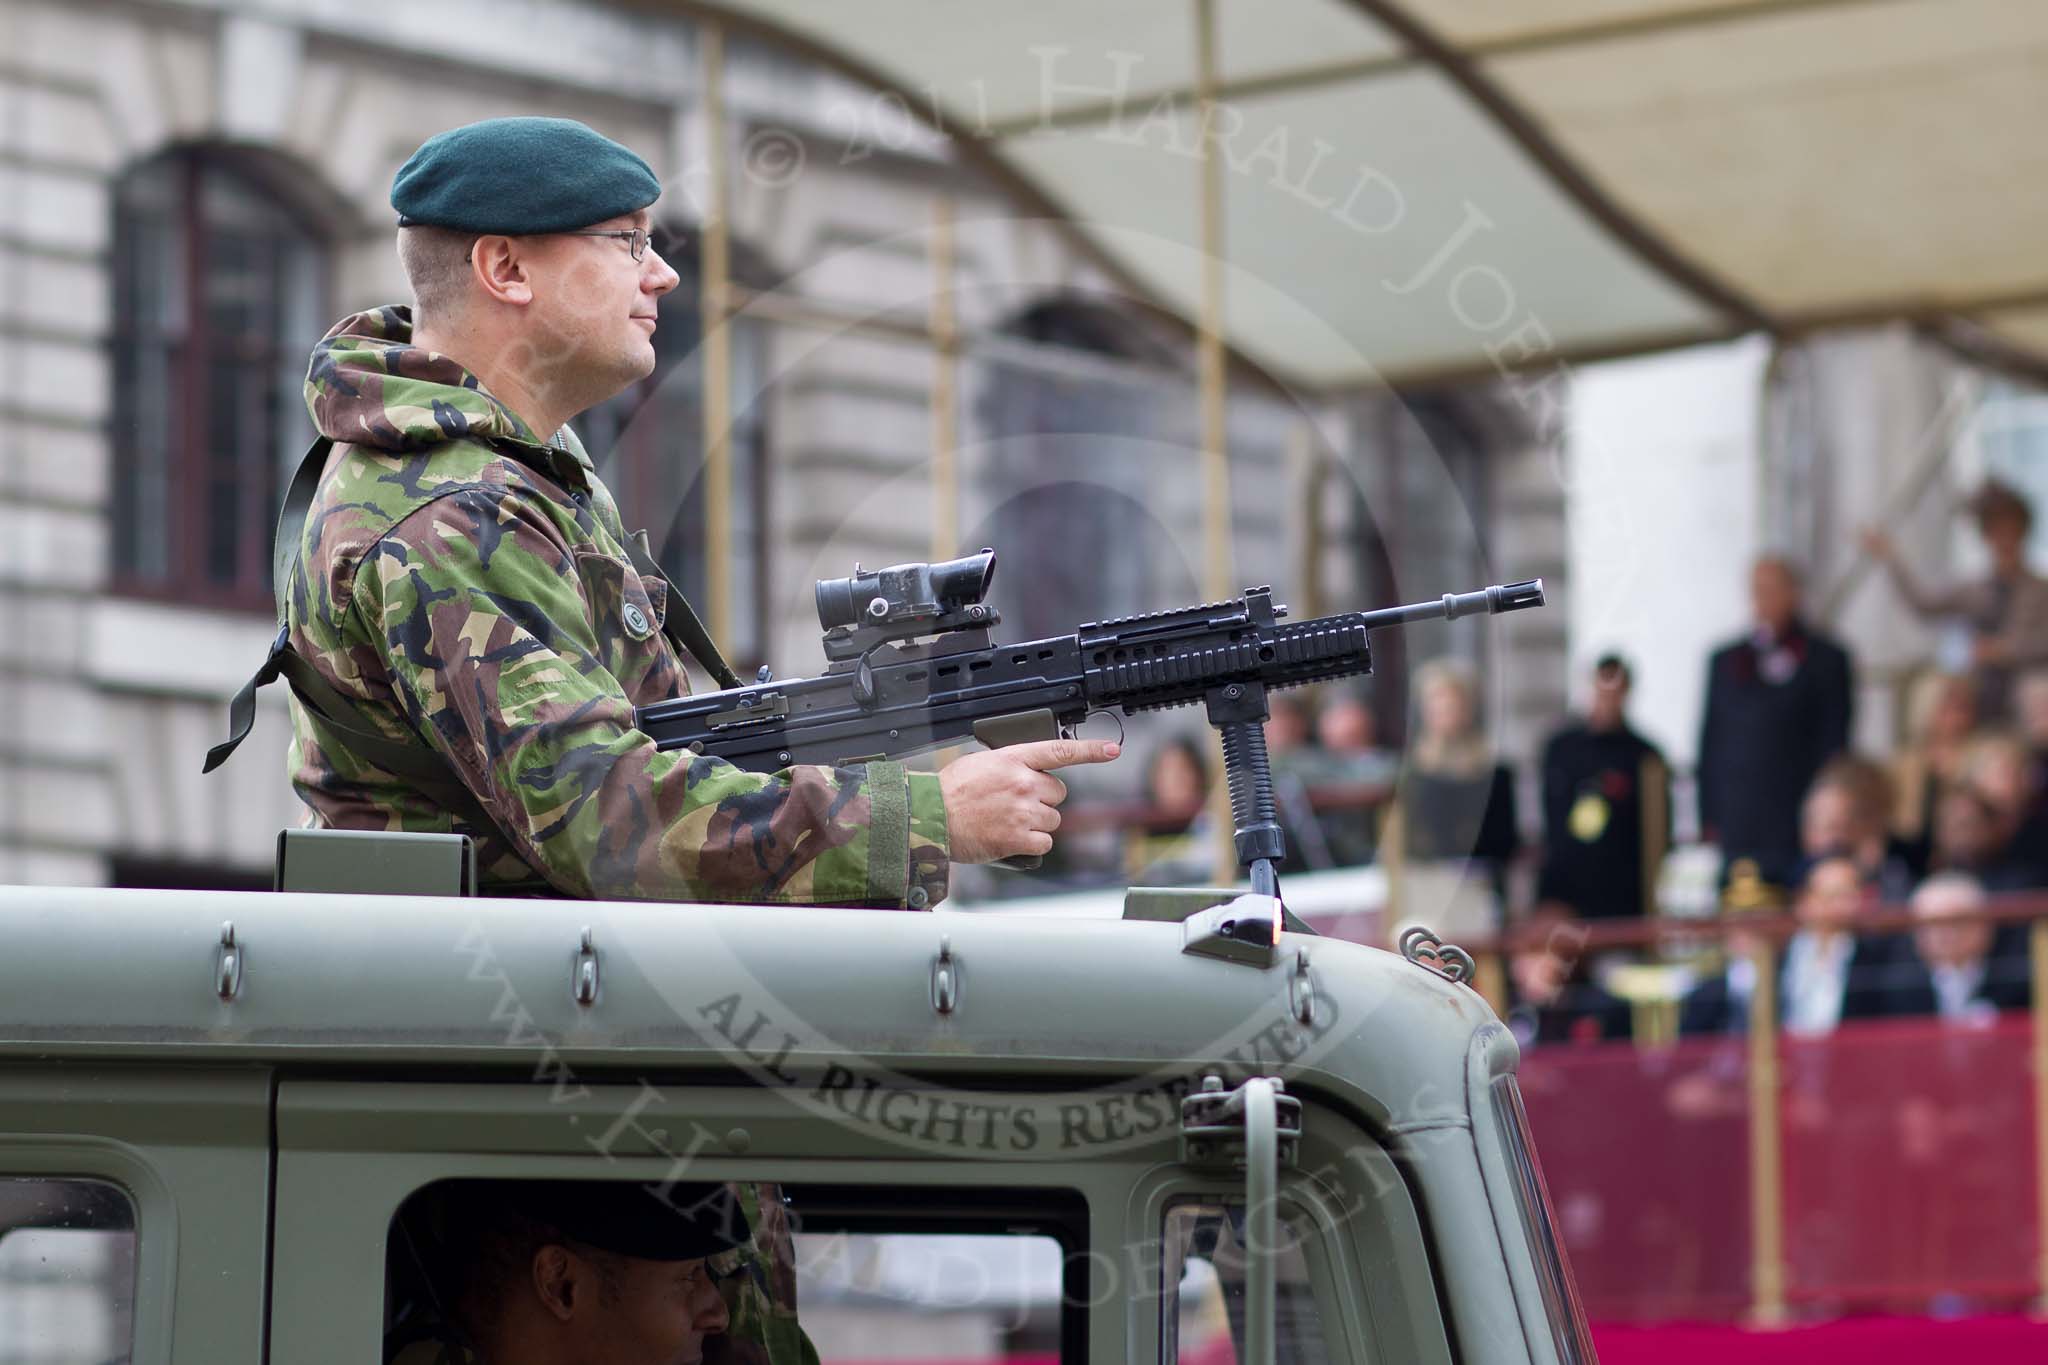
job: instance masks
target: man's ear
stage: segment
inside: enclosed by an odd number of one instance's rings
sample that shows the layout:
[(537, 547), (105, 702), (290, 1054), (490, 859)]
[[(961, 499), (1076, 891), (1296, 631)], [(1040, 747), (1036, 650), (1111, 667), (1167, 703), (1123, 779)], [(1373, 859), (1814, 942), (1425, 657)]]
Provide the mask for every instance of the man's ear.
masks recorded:
[(531, 1267), (531, 1279), (535, 1293), (545, 1311), (560, 1321), (567, 1322), (575, 1311), (579, 1291), (577, 1282), (579, 1278), (574, 1258), (566, 1248), (556, 1244), (548, 1244), (535, 1251)]
[(509, 236), (491, 235), (477, 238), (472, 246), (470, 263), (474, 279), (486, 296), (498, 302), (519, 306), (530, 303), (533, 296), (523, 243)]

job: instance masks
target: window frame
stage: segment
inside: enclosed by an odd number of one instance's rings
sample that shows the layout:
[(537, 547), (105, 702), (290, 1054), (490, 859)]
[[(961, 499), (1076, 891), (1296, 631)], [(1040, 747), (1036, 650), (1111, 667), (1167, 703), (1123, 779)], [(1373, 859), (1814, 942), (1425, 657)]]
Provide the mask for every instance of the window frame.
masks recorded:
[[(1328, 1323), (1324, 1338), (1328, 1365), (1449, 1365), (1454, 1360), (1432, 1253), (1408, 1179), (1383, 1143), (1343, 1115), (1301, 1093), (1304, 1103), (1300, 1158), (1280, 1173), (1281, 1209), (1305, 1216), (1311, 1285), (1319, 1313)], [(1246, 1194), (1242, 1172), (1198, 1170), (1177, 1166), (1156, 1171), (1132, 1193), (1130, 1225), (1145, 1230), (1161, 1253), (1142, 1308), (1132, 1313), (1126, 1360), (1165, 1365), (1163, 1324), (1166, 1307), (1163, 1256), (1166, 1215), (1176, 1206), (1193, 1201), (1243, 1204)], [(1347, 1217), (1344, 1210), (1355, 1203), (1371, 1216)], [(1360, 1287), (1362, 1295), (1348, 1297), (1339, 1289), (1345, 1285)]]
[[(12, 1177), (91, 1180), (113, 1185), (129, 1197), (136, 1227), (132, 1365), (167, 1365), (175, 1359), (202, 1359), (228, 1365), (256, 1365), (263, 1336), (265, 1254), (269, 1239), (268, 1073), (189, 1070), (167, 1077), (162, 1066), (0, 1065), (0, 1173)], [(184, 1247), (190, 1245), (208, 1273), (178, 1275)]]
[[(217, 531), (207, 505), (213, 461), (207, 441), (212, 422), (212, 338), (206, 305), (210, 234), (203, 202), (210, 177), (222, 177), (247, 193), (258, 195), (299, 228), (314, 259), (315, 314), (323, 328), (332, 318), (338, 264), (336, 236), (308, 206), (310, 185), (297, 195), (269, 158), (212, 143), (187, 143), (127, 166), (110, 193), (109, 283), (113, 293), (114, 335), (109, 344), (111, 403), (109, 458), (116, 486), (110, 498), (110, 525), (118, 535), (131, 510), (122, 504), (139, 459), (131, 430), (147, 420), (164, 424), (165, 506), (133, 509), (157, 520), (165, 542), (162, 577), (125, 561), (121, 546), (110, 548), (109, 591), (118, 596), (268, 616), (276, 611), (271, 576), (275, 516), (296, 451), (272, 450), (260, 462), (245, 454), (237, 462), (237, 475), (246, 478), (259, 471), (266, 484), (254, 525), (244, 509), (234, 528), (236, 572), (233, 582), (217, 582), (207, 573), (208, 535)], [(141, 265), (129, 257), (124, 181), (168, 163), (176, 181), (177, 246), (181, 247), (183, 330), (142, 340), (130, 335), (141, 321), (125, 314), (125, 288)], [(124, 351), (139, 353), (154, 345), (171, 351), (166, 392), (182, 392), (185, 400), (160, 413), (139, 412), (134, 375), (122, 364)], [(309, 354), (318, 336), (280, 337), (253, 356), (238, 344), (236, 364), (282, 375), (298, 346)], [(295, 412), (300, 394), (265, 388), (262, 400)], [(296, 426), (287, 415), (279, 425)]]

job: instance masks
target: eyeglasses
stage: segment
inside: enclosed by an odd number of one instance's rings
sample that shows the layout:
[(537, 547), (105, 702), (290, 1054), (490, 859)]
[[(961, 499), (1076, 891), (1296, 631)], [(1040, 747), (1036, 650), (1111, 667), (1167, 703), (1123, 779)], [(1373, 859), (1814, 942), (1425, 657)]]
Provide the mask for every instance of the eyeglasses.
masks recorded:
[(651, 235), (647, 228), (612, 230), (578, 230), (561, 232), (555, 235), (564, 235), (613, 238), (628, 241), (632, 259), (636, 262), (643, 260)]
[[(546, 235), (564, 235), (614, 238), (626, 241), (633, 261), (641, 263), (651, 241), (655, 243), (658, 254), (667, 254), (678, 240), (659, 229), (596, 229), (563, 231)], [(465, 253), (464, 263), (469, 264), (473, 257), (474, 242)], [(401, 227), (411, 227), (410, 223)]]

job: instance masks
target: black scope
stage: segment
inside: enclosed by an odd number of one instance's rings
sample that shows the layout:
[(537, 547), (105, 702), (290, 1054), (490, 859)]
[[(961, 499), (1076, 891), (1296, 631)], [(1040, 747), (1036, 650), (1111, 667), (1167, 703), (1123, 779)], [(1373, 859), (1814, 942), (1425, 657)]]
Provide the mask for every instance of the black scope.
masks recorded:
[(907, 563), (864, 574), (857, 563), (851, 577), (817, 580), (814, 595), (821, 626), (827, 631), (846, 626), (880, 626), (902, 621), (941, 616), (982, 602), (992, 578), (995, 554), (991, 547), (974, 554), (938, 563)]

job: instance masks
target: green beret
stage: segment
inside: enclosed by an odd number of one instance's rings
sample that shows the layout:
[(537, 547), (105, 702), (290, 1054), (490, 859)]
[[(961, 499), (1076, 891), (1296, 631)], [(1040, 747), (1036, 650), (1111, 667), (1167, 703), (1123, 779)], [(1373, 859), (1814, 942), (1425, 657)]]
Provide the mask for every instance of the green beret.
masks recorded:
[(507, 117), (469, 124), (430, 137), (395, 174), (390, 197), (401, 226), (436, 226), (477, 233), (534, 234), (579, 229), (647, 207), (661, 195), (661, 184), (648, 164), (636, 153), (575, 120), (541, 117)]

